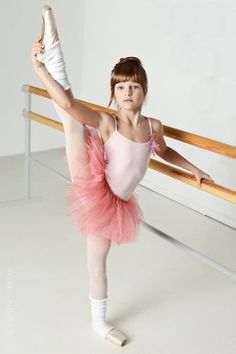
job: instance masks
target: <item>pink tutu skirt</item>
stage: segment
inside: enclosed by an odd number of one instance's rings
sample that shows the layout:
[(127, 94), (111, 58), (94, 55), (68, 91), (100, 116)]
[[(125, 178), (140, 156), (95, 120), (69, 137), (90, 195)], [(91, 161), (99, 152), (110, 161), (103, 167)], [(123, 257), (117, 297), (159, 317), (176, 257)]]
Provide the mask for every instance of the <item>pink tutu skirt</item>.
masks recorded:
[[(108, 184), (105, 175), (105, 167), (106, 161), (104, 158), (104, 148), (102, 143), (95, 128), (86, 126), (88, 134), (86, 141), (88, 156), (88, 160), (85, 164), (90, 164), (84, 167), (90, 171), (86, 176), (77, 176), (73, 178), (72, 182), (66, 185), (66, 196), (68, 207), (66, 214), (75, 222), (77, 227), (81, 234), (88, 237), (92, 236), (106, 239), (109, 244), (120, 244), (135, 241), (139, 235), (139, 224), (145, 220), (137, 201), (137, 197), (134, 193), (127, 202), (123, 200), (113, 193)], [(83, 159), (78, 154), (78, 162), (83, 168)]]

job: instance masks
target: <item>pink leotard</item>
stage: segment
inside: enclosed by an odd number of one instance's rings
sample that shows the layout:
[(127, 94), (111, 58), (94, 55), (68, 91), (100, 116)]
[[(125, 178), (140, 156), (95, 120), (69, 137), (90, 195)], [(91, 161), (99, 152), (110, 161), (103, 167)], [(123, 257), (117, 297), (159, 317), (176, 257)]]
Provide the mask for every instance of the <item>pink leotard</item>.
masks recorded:
[(87, 237), (95, 237), (106, 240), (111, 244), (121, 244), (135, 241), (139, 234), (139, 226), (145, 219), (138, 202), (138, 196), (133, 193), (137, 185), (143, 177), (149, 165), (150, 157), (151, 153), (155, 154), (159, 147), (155, 140), (150, 118), (148, 118), (151, 133), (148, 141), (144, 143), (136, 142), (122, 135), (118, 130), (117, 126), (119, 119), (114, 116), (115, 129), (108, 141), (104, 144), (97, 128), (79, 124), (66, 112), (54, 102), (56, 108), (59, 115), (62, 119), (66, 136), (66, 151), (68, 159), (68, 165), (72, 181), (66, 185), (66, 193), (68, 206), (67, 215), (75, 222), (80, 233)]
[[(149, 165), (151, 153), (154, 152), (158, 144), (156, 144), (153, 137), (152, 127), (150, 118), (148, 118), (150, 130), (150, 137), (148, 141), (144, 143), (135, 142), (121, 134), (118, 130), (116, 116), (113, 115), (115, 123), (115, 129), (111, 137), (104, 144), (104, 157), (106, 162), (105, 167), (105, 173), (106, 179), (113, 193), (123, 200), (127, 201), (131, 196), (134, 190), (145, 174)], [(99, 131), (98, 131), (101, 141), (102, 139)], [(154, 143), (154, 151), (152, 148)]]

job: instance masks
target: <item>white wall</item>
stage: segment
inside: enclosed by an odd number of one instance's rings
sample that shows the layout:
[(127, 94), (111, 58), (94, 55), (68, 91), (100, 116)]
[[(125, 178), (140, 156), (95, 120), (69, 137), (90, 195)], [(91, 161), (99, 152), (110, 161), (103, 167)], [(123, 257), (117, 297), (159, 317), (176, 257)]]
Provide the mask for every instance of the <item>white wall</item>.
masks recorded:
[[(1, 99), (0, 112), (1, 121), (0, 142), (0, 156), (12, 155), (24, 152), (24, 120), (22, 117), (22, 111), (24, 107), (24, 95), (21, 91), (21, 85), (27, 84), (44, 87), (34, 72), (31, 61), (30, 53), (33, 44), (41, 32), (41, 9), (45, 2), (36, 0), (32, 1), (22, 0), (23, 1), (9, 0), (1, 3), (0, 20), (1, 66), (1, 90), (0, 95)], [(82, 21), (83, 17), (83, 0), (62, 2), (49, 0), (49, 4), (53, 7), (55, 14), (64, 51), (70, 80), (76, 92), (78, 92), (80, 80), (81, 64), (81, 51), (83, 36), (82, 31), (83, 25)], [(32, 126), (32, 151), (43, 150), (64, 146), (65, 139), (63, 134), (48, 128), (43, 127), (35, 123)], [(33, 97), (33, 101), (32, 110), (47, 114), (52, 117), (57, 117), (49, 100)]]
[[(107, 106), (109, 99), (109, 80), (111, 70), (120, 57), (131, 55), (138, 56), (142, 61), (149, 77), (149, 90), (148, 99), (142, 113), (160, 119), (164, 125), (168, 125), (233, 145), (236, 141), (236, 102), (235, 98), (236, 78), (236, 52), (234, 43), (236, 38), (236, 5), (235, 1), (187, 0), (183, 1), (165, 0), (137, 0), (123, 1), (102, 0), (64, 1), (50, 1), (54, 9), (65, 55), (69, 77), (76, 97), (102, 105)], [(2, 94), (1, 115), (3, 127), (1, 132), (0, 149), (0, 156), (22, 153), (24, 148), (24, 127), (21, 113), (25, 99), (20, 91), (21, 84), (27, 83), (43, 87), (33, 72), (29, 54), (32, 44), (39, 32), (41, 2), (12, 2), (2, 5), (1, 18), (1, 42), (6, 50), (2, 59)], [(149, 170), (143, 180), (143, 184), (192, 208), (232, 226), (236, 226), (235, 214), (235, 205), (205, 193), (159, 173)], [(166, 138), (167, 144), (176, 150), (193, 163), (211, 175), (215, 182), (236, 190), (236, 172), (234, 160)], [(37, 125), (33, 133), (33, 150), (40, 150), (64, 146), (64, 134)], [(42, 100), (34, 99), (33, 110), (40, 109), (52, 117), (54, 113), (50, 105), (41, 104)], [(11, 29), (9, 36), (4, 36), (7, 27)]]
[[(109, 98), (109, 80), (111, 70), (120, 57), (131, 55), (139, 56), (146, 69), (149, 80), (149, 90), (148, 101), (142, 113), (161, 119), (164, 124), (230, 144), (235, 145), (236, 139), (236, 107), (235, 92), (236, 76), (235, 61), (236, 53), (234, 45), (236, 34), (235, 14), (236, 6), (232, 1), (157, 1), (100, 1), (90, 0), (85, 2), (84, 21), (84, 31), (86, 39), (83, 43), (83, 68), (80, 79), (81, 89), (79, 97), (106, 106)], [(149, 170), (143, 180), (142, 184), (159, 192), (194, 209), (232, 226), (236, 226), (235, 214), (236, 209), (235, 205), (198, 190), (159, 173)], [(193, 163), (211, 175), (215, 182), (236, 190), (236, 178), (235, 160), (166, 138), (167, 144), (175, 149)]]

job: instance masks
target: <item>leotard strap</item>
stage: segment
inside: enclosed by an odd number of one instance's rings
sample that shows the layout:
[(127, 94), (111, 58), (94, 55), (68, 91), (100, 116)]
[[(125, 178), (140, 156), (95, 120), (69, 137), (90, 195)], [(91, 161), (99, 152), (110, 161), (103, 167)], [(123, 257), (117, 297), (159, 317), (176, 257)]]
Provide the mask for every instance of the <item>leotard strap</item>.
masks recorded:
[[(99, 137), (103, 145), (104, 145), (104, 144), (101, 134), (98, 129), (96, 129)], [(114, 118), (115, 126), (115, 130), (117, 130), (117, 123), (116, 116), (112, 114), (113, 118)]]
[(96, 129), (102, 144), (104, 144), (103, 141), (101, 134), (98, 129)]
[(117, 120), (115, 115), (113, 114), (111, 115), (113, 116), (115, 123), (115, 130), (117, 130)]
[(151, 120), (148, 116), (148, 120), (150, 129), (151, 135), (153, 134), (152, 127)]

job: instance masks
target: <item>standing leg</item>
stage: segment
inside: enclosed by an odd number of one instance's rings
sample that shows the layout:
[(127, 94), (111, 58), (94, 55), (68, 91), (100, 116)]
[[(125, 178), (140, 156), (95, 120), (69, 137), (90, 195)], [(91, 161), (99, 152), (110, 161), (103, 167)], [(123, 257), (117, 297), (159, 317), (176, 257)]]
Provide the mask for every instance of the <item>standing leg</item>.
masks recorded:
[(107, 257), (110, 247), (109, 243), (104, 239), (99, 238), (95, 237), (89, 237), (87, 240), (87, 262), (89, 277), (89, 296), (91, 303), (91, 315), (92, 319), (91, 324), (92, 328), (99, 334), (105, 337), (107, 333), (111, 331), (114, 327), (106, 322), (106, 312), (107, 290), (107, 284), (106, 263)]
[(123, 333), (118, 330), (113, 326), (106, 322), (106, 314), (107, 292), (107, 281), (106, 264), (107, 256), (109, 252), (110, 248), (110, 242), (104, 239), (95, 237), (88, 237), (87, 242), (87, 263), (89, 275), (89, 296), (91, 303), (91, 314), (92, 318), (91, 325), (94, 330), (103, 337), (120, 346), (126, 345), (127, 339)]
[(87, 264), (89, 276), (89, 293), (92, 298), (98, 299), (102, 299), (107, 297), (107, 282), (106, 265), (106, 261), (108, 253), (110, 249), (109, 243), (104, 239), (96, 237), (87, 237)]

